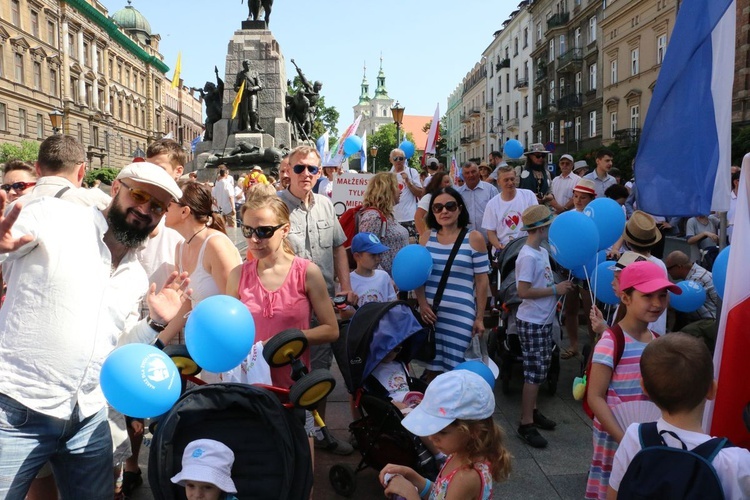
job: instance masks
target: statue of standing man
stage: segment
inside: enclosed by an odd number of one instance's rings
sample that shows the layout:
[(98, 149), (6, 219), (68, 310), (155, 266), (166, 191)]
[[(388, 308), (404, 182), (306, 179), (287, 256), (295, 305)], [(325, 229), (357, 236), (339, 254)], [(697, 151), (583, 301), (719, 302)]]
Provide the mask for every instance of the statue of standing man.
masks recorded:
[(244, 87), (238, 111), (239, 127), (239, 132), (264, 132), (259, 123), (259, 117), (258, 106), (259, 102), (258, 95), (262, 89), (262, 85), (257, 72), (250, 69), (250, 61), (245, 59), (242, 63), (243, 69), (237, 74), (234, 86), (234, 90), (238, 92), (244, 81)]
[(203, 89), (190, 89), (199, 92), (201, 96), (204, 100), (206, 105), (206, 115), (204, 141), (209, 141), (213, 140), (213, 127), (215, 123), (221, 119), (222, 111), (224, 84), (223, 80), (219, 76), (218, 68), (215, 65), (216, 84), (209, 82), (206, 83)]
[(248, 0), (248, 7), (249, 11), (248, 20), (256, 21), (260, 20), (260, 10), (262, 6), (264, 13), (264, 18), (267, 28), (270, 23), (270, 16), (273, 4), (273, 0)]

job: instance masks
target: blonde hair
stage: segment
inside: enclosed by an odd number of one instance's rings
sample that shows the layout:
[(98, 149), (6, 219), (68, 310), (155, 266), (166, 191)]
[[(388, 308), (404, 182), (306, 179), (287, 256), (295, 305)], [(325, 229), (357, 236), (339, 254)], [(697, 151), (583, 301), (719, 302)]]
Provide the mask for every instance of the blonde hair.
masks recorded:
[[(240, 214), (243, 219), (246, 212), (268, 208), (275, 215), (278, 224), (282, 224), (286, 225), (290, 224), (290, 219), (289, 210), (284, 201), (275, 194), (275, 190), (272, 194), (267, 194), (264, 189), (250, 189), (247, 194), (246, 201), (241, 208)], [(290, 255), (295, 255), (287, 239), (284, 239), (282, 243), (283, 250)]]
[(493, 420), (492, 416), (481, 420), (464, 420), (458, 419), (451, 424), (458, 427), (459, 432), (466, 434), (469, 438), (466, 445), (466, 454), (470, 460), (488, 462), (490, 469), (490, 473), (494, 481), (501, 481), (507, 479), (511, 471), (511, 453), (503, 446), (504, 435), (503, 431)]
[(288, 162), (290, 167), (294, 166), (291, 158), (296, 157), (306, 158), (308, 155), (313, 154), (317, 157), (318, 166), (320, 166), (321, 160), (320, 154), (315, 147), (302, 145), (295, 148), (289, 153), (288, 157), (289, 161)]
[(274, 196), (276, 195), (276, 191), (275, 187), (271, 184), (255, 183), (257, 184), (251, 184), (248, 188), (246, 195), (248, 197), (257, 195)]
[(371, 207), (377, 209), (387, 217), (391, 217), (393, 212), (393, 208), (396, 203), (396, 198), (395, 194), (398, 190), (398, 186), (396, 176), (389, 172), (381, 172), (373, 176), (368, 184), (363, 197), (363, 207)]

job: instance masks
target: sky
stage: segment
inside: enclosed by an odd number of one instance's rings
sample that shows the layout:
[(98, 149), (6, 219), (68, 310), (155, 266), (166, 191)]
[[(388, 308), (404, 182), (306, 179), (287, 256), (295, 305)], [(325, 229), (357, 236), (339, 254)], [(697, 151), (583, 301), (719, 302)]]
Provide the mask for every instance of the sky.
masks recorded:
[[(340, 132), (354, 120), (352, 107), (357, 104), (365, 62), (371, 97), (375, 89), (381, 54), (389, 96), (404, 106), (406, 115), (432, 116), (439, 102), (441, 116), (445, 114), (448, 97), (480, 58), (482, 53), (491, 42), (493, 34), (521, 0), (464, 0), (460, 2), (441, 0), (382, 0), (378, 1), (332, 0), (304, 1), (298, 0), (275, 0), (269, 27), (279, 44), (286, 63), (287, 78), (297, 74), (289, 59), (294, 59), (310, 81), (321, 80), (327, 105), (336, 107), (340, 114), (338, 127)], [(223, 78), (228, 41), (248, 15), (247, 2), (220, 0), (133, 0), (132, 5), (146, 17), (153, 31), (161, 36), (159, 48), (172, 75), (178, 52), (182, 54), (182, 78), (186, 86), (202, 87), (206, 81), (214, 81), (213, 66), (217, 65)], [(125, 0), (100, 0), (111, 15), (128, 4)]]

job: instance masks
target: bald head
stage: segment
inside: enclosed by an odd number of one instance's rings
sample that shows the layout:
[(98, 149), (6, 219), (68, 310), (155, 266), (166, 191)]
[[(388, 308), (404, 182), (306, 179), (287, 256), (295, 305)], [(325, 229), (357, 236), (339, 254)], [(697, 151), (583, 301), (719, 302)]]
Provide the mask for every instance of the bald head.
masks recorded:
[(692, 266), (690, 259), (683, 251), (673, 251), (665, 258), (665, 263), (669, 275), (674, 279), (685, 279)]

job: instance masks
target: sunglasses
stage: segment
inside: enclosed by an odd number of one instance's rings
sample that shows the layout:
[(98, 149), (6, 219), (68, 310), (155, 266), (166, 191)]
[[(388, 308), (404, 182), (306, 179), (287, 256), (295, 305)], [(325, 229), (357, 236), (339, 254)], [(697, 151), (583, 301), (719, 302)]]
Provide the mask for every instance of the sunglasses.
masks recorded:
[(284, 226), (286, 224), (280, 224), (276, 226), (261, 226), (254, 228), (250, 226), (243, 224), (241, 228), (243, 236), (248, 239), (252, 238), (254, 233), (259, 240), (271, 238), (277, 230)]
[(149, 203), (149, 209), (154, 215), (161, 216), (168, 209), (168, 205), (158, 200), (150, 194), (140, 189), (130, 187), (124, 182), (120, 181), (120, 184), (128, 190), (131, 200), (140, 205)]
[(395, 161), (405, 161), (406, 158), (403, 156), (399, 156), (397, 157), (393, 157), (392, 160)]
[(316, 175), (319, 171), (319, 167), (315, 166), (298, 164), (300, 165), (294, 165), (293, 170), (295, 174), (301, 174), (306, 170), (312, 175)]
[(540, 159), (544, 158), (546, 156), (543, 154), (532, 154), (531, 156), (535, 158)]
[(451, 212), (455, 212), (459, 207), (458, 203), (454, 201), (451, 201), (444, 204), (438, 203), (433, 204), (432, 209), (433, 213), (437, 214), (441, 212), (445, 209)]
[(29, 187), (35, 186), (37, 182), (19, 182), (21, 181), (10, 184), (6, 184), (0, 185), (0, 189), (4, 190), (8, 193), (11, 189), (17, 192), (23, 191)]

